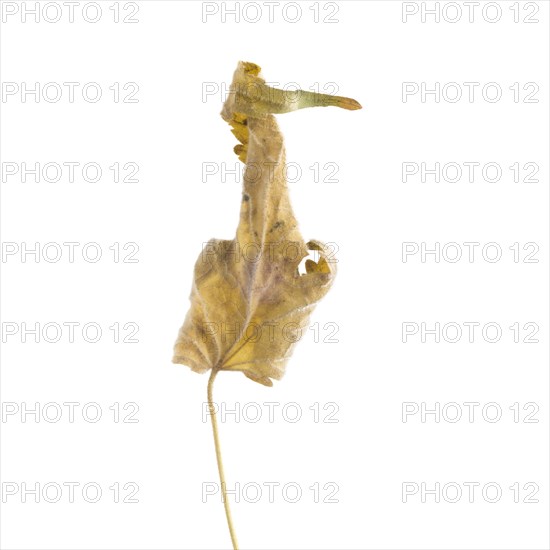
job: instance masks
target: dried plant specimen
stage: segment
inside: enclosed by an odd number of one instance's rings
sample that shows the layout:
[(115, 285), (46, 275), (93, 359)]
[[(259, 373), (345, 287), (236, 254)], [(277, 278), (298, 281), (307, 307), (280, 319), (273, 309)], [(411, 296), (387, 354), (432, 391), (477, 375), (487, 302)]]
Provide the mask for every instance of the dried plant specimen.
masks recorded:
[[(211, 239), (195, 264), (190, 308), (175, 344), (173, 362), (185, 364), (197, 373), (211, 372), (207, 390), (222, 493), (233, 546), (238, 548), (231, 518), (221, 457), (217, 424), (212, 397), (213, 383), (218, 371), (241, 371), (250, 379), (266, 386), (272, 386), (272, 379), (278, 380), (282, 377), (295, 340), (281, 329), (292, 325), (297, 331), (307, 328), (309, 316), (316, 304), (330, 289), (335, 275), (335, 265), (323, 243), (313, 240), (306, 243), (301, 236), (290, 203), (285, 175), (285, 152), (282, 135), (273, 115), (316, 106), (335, 106), (350, 110), (361, 109), (359, 103), (352, 99), (298, 90), (286, 91), (269, 87), (261, 77), (259, 66), (248, 62), (239, 62), (221, 116), (232, 128), (233, 133), (240, 142), (234, 151), (246, 165), (241, 203), (240, 219), (234, 240)], [(319, 260), (307, 259), (305, 263), (306, 273), (300, 275), (299, 266), (308, 253), (315, 250)]]

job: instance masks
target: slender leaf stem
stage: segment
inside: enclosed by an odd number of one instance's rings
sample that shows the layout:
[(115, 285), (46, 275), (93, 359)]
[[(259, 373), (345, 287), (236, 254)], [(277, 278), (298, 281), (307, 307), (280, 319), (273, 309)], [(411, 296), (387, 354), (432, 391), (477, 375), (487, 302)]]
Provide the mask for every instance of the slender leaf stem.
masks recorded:
[(208, 383), (207, 392), (209, 408), (213, 432), (216, 456), (223, 500), (227, 522), (234, 550), (238, 550), (238, 545), (233, 523), (228, 499), (226, 491), (226, 484), (223, 466), (222, 457), (219, 439), (216, 411), (214, 407), (212, 395), (213, 384), (219, 369), (213, 367)]

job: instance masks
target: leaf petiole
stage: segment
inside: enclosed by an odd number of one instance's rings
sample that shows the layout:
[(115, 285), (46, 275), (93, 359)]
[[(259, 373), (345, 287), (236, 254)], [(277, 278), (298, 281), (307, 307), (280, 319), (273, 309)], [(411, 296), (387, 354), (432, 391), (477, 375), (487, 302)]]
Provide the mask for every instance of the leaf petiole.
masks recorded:
[(238, 550), (238, 544), (232, 520), (231, 512), (227, 496), (225, 476), (223, 466), (221, 450), (219, 439), (216, 411), (214, 407), (212, 393), (213, 395), (213, 384), (217, 374), (220, 369), (216, 368), (212, 368), (207, 387), (207, 394), (209, 410), (211, 418), (215, 447), (216, 456), (220, 481), (222, 494), (227, 522), (234, 550)]

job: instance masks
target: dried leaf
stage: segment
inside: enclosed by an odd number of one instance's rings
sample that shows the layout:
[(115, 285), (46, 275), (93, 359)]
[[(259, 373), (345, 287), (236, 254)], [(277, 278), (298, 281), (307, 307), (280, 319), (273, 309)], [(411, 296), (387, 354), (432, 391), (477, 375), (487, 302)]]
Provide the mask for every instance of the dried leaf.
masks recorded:
[[(329, 260), (326, 247), (318, 241), (310, 241), (306, 244), (299, 233), (289, 200), (285, 175), (285, 154), (283, 139), (272, 113), (286, 113), (303, 107), (335, 105), (352, 110), (362, 108), (355, 100), (300, 91), (288, 92), (268, 87), (260, 76), (260, 67), (252, 63), (240, 62), (234, 74), (230, 95), (221, 113), (239, 142), (234, 151), (246, 165), (239, 223), (235, 240), (212, 239), (196, 261), (190, 308), (175, 345), (173, 362), (186, 364), (199, 373), (211, 370), (207, 392), (223, 501), (233, 548), (239, 550), (228, 499), (212, 390), (215, 377), (220, 370), (241, 371), (249, 378), (267, 386), (272, 386), (272, 379), (281, 379), (297, 335), (307, 327), (308, 318), (315, 305), (329, 290), (335, 275), (335, 264)], [(310, 258), (305, 261), (306, 274), (300, 274), (297, 267), (308, 254), (308, 250), (316, 251), (319, 256), (317, 263)]]
[[(285, 152), (282, 135), (272, 113), (284, 113), (305, 107), (334, 105), (352, 110), (362, 107), (352, 99), (295, 90), (291, 92), (270, 88), (260, 76), (260, 68), (252, 63), (240, 62), (234, 74), (229, 96), (223, 107), (222, 118), (230, 124), (233, 133), (240, 142), (234, 151), (246, 165), (239, 223), (234, 240), (212, 239), (204, 249), (195, 265), (190, 308), (175, 345), (173, 362), (187, 365), (200, 374), (209, 370), (241, 371), (252, 380), (268, 386), (282, 377), (297, 335), (307, 328), (309, 316), (317, 302), (327, 293), (334, 279), (336, 266), (325, 246), (317, 241), (305, 242), (300, 233), (290, 204), (285, 176)], [(308, 259), (305, 264), (306, 274), (299, 274), (298, 267), (311, 250), (318, 252), (319, 260)]]

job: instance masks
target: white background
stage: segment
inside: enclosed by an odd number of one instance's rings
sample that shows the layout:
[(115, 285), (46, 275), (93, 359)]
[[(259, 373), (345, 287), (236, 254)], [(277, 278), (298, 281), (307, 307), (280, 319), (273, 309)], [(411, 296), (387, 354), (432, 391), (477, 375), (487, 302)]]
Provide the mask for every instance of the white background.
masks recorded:
[[(258, 503), (253, 489), (231, 508), (242, 549), (548, 549), (548, 65), (549, 6), (547, 2), (480, 2), (470, 22), (466, 3), (440, 3), (440, 19), (420, 13), (435, 2), (300, 2), (301, 15), (284, 1), (274, 8), (272, 23), (265, 3), (239, 3), (240, 18), (194, 1), (144, 2), (119, 2), (119, 15), (138, 22), (115, 23), (114, 1), (106, 1), (96, 24), (94, 8), (78, 4), (71, 24), (68, 7), (54, 2), (45, 16), (21, 15), (35, 4), (3, 2), (1, 78), (19, 91), (2, 99), (3, 366), (2, 371), (2, 549), (218, 549), (230, 546), (220, 495), (202, 501), (203, 482), (218, 482), (211, 428), (202, 418), (207, 378), (171, 362), (172, 346), (187, 310), (193, 265), (205, 241), (235, 235), (241, 188), (233, 175), (202, 177), (203, 162), (235, 168), (234, 138), (219, 114), (225, 95), (204, 93), (227, 86), (239, 59), (259, 63), (268, 82), (332, 90), (360, 101), (364, 110), (314, 109), (278, 116), (290, 161), (301, 167), (301, 179), (290, 184), (291, 199), (304, 237), (336, 243), (339, 273), (333, 288), (312, 315), (319, 337), (311, 330), (302, 336), (282, 381), (267, 389), (237, 373), (219, 374), (214, 398), (224, 406), (248, 405), (246, 417), (227, 416), (220, 426), (228, 484), (264, 488)], [(103, 175), (98, 182), (85, 181), (79, 167), (72, 183), (66, 170), (58, 183), (7, 173), (23, 163), (99, 163)], [(480, 162), (473, 182), (402, 178), (402, 163)], [(418, 334), (402, 339), (403, 323), (460, 324), (465, 331), (457, 343)], [(402, 257), (403, 243), (462, 244), (463, 258), (453, 264), (451, 247), (436, 263), (434, 255)], [(78, 482), (73, 503), (65, 489), (59, 501), (29, 494), (23, 503), (21, 488)], [(452, 423), (456, 410), (448, 406), (440, 418), (401, 415), (406, 402), (432, 408), (455, 402), (462, 406), (462, 419)], [(440, 96), (402, 95), (404, 81), (429, 88), (457, 82), (465, 95), (453, 104), (455, 87)], [(22, 338), (24, 325), (77, 322), (73, 343), (66, 328), (55, 343), (55, 332)], [(64, 92), (58, 102), (20, 93), (24, 82), (30, 87), (56, 82)], [(137, 183), (114, 182), (110, 165), (138, 164)], [(64, 251), (58, 262), (20, 252), (54, 242)], [(137, 484), (137, 503), (115, 503), (111, 486)], [(124, 323), (136, 323), (138, 343), (114, 343), (113, 324), (118, 322), (125, 337)], [(536, 182), (514, 182), (510, 165), (537, 164)], [(64, 412), (57, 422), (20, 414), (37, 403), (54, 417), (57, 405)], [(513, 323), (519, 323), (521, 340), (527, 337), (526, 322), (538, 325), (537, 343), (514, 343)], [(460, 485), (463, 495), (455, 504), (452, 486), (438, 500), (429, 492), (422, 503), (421, 487), (433, 488)], [(85, 483), (96, 483), (104, 490), (98, 503), (86, 502), (81, 493)], [(85, 323), (98, 323), (103, 335), (97, 343), (85, 342), (81, 329)], [(485, 323), (497, 323), (503, 331), (499, 342), (489, 343), (480, 332)], [(113, 403), (138, 405), (134, 423), (124, 422), (133, 405), (114, 422)], [(94, 264), (81, 256), (85, 243), (99, 243), (103, 256)], [(479, 168), (490, 161), (502, 168), (500, 181), (486, 181)], [(483, 244), (494, 242), (503, 250), (500, 261), (488, 262), (482, 255)], [(102, 99), (92, 104), (80, 90), (90, 81), (102, 87)], [(98, 403), (103, 415), (95, 424), (81, 416), (85, 403)], [(280, 488), (294, 482), (303, 492), (298, 503), (287, 502)], [(486, 101), (481, 89), (492, 81), (503, 90), (499, 101)], [(489, 482), (503, 489), (499, 502), (488, 502), (481, 490)], [(139, 245), (134, 263), (123, 262), (125, 242)], [(525, 263), (524, 243), (537, 243), (536, 263)], [(495, 403), (488, 416), (501, 409), (502, 419), (490, 423), (482, 413), (484, 404)], [(137, 83), (136, 103), (124, 103), (126, 83)], [(323, 502), (326, 483), (337, 484), (336, 503)], [(537, 103), (525, 103), (528, 82), (538, 85)], [(419, 492), (403, 500), (403, 483), (417, 484)], [(480, 323), (470, 343), (464, 322)], [(464, 242), (479, 242), (471, 263)], [(471, 423), (464, 402), (479, 402)], [(336, 163), (338, 171), (329, 182), (325, 163)], [(297, 409), (287, 403), (296, 403), (303, 414), (299, 422), (288, 421)], [(266, 482), (280, 483), (270, 503)], [(478, 82), (470, 102), (464, 82)], [(78, 82), (72, 103), (65, 82)], [(65, 402), (78, 402), (72, 423)], [(480, 483), (469, 502), (466, 483)], [(322, 501), (316, 503), (311, 487), (318, 482)], [(277, 402), (272, 423), (265, 402)], [(66, 242), (78, 243), (71, 263)], [(320, 163), (321, 181), (314, 181), (313, 164)], [(114, 261), (113, 243), (121, 243), (119, 262)], [(520, 243), (519, 263), (508, 247)], [(335, 423), (322, 422), (336, 406)], [(121, 87), (119, 102), (114, 101), (113, 83)], [(519, 503), (514, 502), (513, 484), (519, 483)], [(509, 407), (519, 403), (519, 423)], [(513, 83), (519, 83), (519, 97), (514, 102)], [(534, 422), (523, 422), (535, 406)], [(253, 423), (256, 406), (264, 413)]]

